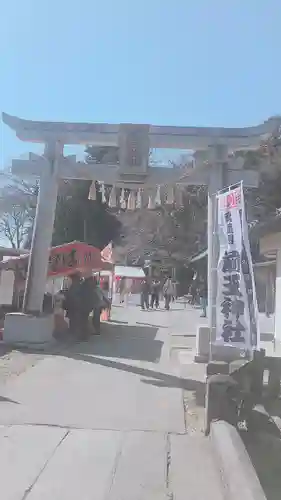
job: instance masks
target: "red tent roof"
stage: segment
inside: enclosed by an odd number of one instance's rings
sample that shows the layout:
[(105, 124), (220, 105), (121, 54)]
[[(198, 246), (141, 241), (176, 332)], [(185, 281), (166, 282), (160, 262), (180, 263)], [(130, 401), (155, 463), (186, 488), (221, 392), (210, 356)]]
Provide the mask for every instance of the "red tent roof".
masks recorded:
[[(112, 265), (102, 260), (100, 250), (92, 246), (85, 243), (75, 241), (60, 246), (52, 247), (50, 251), (48, 276), (65, 276), (71, 274), (76, 271), (82, 271), (87, 269), (91, 269), (96, 271), (107, 270), (112, 270)], [(29, 254), (18, 257), (12, 258), (0, 263), (0, 269), (21, 269), (25, 275), (27, 271)]]

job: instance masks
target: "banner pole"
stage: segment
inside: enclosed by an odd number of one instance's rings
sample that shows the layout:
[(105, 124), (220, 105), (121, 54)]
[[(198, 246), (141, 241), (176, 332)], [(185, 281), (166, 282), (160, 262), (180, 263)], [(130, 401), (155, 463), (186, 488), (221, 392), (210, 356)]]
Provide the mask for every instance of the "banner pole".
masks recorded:
[(210, 174), (210, 180), (208, 194), (208, 282), (208, 316), (209, 338), (209, 356), (211, 361), (213, 357), (213, 343), (216, 339), (216, 309), (217, 287), (217, 266), (219, 247), (218, 248), (217, 227), (217, 223), (218, 203), (217, 196), (220, 188), (222, 188), (224, 179), (222, 165), (217, 164), (212, 167)]

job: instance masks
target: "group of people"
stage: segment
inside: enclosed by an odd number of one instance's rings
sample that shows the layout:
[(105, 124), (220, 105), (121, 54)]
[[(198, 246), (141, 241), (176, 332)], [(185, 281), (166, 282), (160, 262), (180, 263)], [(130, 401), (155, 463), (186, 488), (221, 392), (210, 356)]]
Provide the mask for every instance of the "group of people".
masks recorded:
[[(96, 278), (90, 272), (82, 278), (80, 274), (76, 273), (70, 276), (71, 282), (70, 286), (61, 292), (64, 296), (62, 306), (66, 312), (66, 316), (69, 321), (69, 330), (72, 335), (81, 340), (86, 340), (92, 332), (98, 336), (100, 333), (100, 317), (103, 309), (110, 307), (111, 302), (103, 292), (99, 286)], [(89, 316), (92, 312), (92, 328), (90, 328)]]
[(154, 309), (154, 305), (157, 310), (159, 307), (159, 303), (161, 291), (162, 291), (165, 302), (165, 309), (168, 310), (170, 309), (170, 303), (175, 299), (176, 295), (176, 288), (170, 276), (165, 280), (163, 288), (159, 279), (152, 279), (152, 281), (147, 277), (142, 281), (141, 288), (141, 306), (142, 310), (149, 309), (149, 308)]

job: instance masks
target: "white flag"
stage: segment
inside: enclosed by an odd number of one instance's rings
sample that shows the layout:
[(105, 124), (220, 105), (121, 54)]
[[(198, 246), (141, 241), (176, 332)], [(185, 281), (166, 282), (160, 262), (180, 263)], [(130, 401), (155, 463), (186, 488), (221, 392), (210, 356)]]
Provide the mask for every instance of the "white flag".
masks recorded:
[(113, 246), (111, 241), (101, 252), (101, 258), (105, 261), (111, 263), (113, 263)]
[(246, 218), (242, 182), (241, 184), (217, 195), (218, 211), (218, 225), (219, 247), (220, 251), (217, 272), (218, 283), (217, 294), (216, 343), (235, 346), (246, 351), (251, 351), (259, 346), (258, 313), (253, 268), (248, 233), (248, 228)]

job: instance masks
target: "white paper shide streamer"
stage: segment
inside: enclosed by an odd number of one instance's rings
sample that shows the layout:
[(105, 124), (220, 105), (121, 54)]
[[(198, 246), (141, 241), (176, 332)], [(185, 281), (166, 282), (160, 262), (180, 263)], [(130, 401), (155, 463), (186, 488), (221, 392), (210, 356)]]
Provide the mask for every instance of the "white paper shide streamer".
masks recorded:
[(173, 205), (175, 200), (174, 199), (174, 187), (169, 185), (168, 184), (167, 189), (166, 204), (169, 205)]
[(157, 188), (155, 199), (155, 206), (158, 207), (156, 206), (161, 206), (161, 189), (159, 185)]
[(141, 189), (138, 189), (137, 193), (136, 204), (136, 209), (141, 209), (142, 207), (142, 194)]
[(105, 185), (102, 181), (101, 186), (101, 191), (102, 199), (102, 203), (106, 203), (105, 189)]
[(134, 191), (130, 191), (128, 200), (127, 209), (128, 210), (132, 211), (135, 210), (136, 206), (135, 192)]
[(125, 210), (126, 208), (125, 192), (125, 190), (123, 189), (121, 190), (120, 203), (121, 209)]
[(148, 201), (148, 207), (146, 207), (150, 210), (156, 209), (155, 208), (155, 197), (153, 193), (149, 192)]
[(183, 191), (181, 186), (177, 186), (176, 189), (176, 205), (179, 207), (183, 207)]
[(109, 198), (109, 207), (111, 208), (115, 208), (117, 205), (117, 201), (116, 190), (115, 186), (112, 186), (112, 187)]
[[(128, 198), (126, 195), (126, 189), (122, 188), (119, 200), (119, 203), (117, 192), (120, 190), (114, 185), (112, 185), (108, 200), (108, 206), (111, 208), (115, 208), (120, 204), (121, 210), (126, 210), (133, 211), (137, 209), (142, 209), (145, 205), (149, 210), (153, 210), (163, 204), (170, 205), (175, 205), (178, 207), (183, 207), (183, 186), (179, 184), (175, 185), (170, 184), (162, 185), (158, 185), (153, 188), (152, 186), (145, 186), (141, 188), (130, 190)], [(90, 188), (88, 198), (92, 200), (96, 200), (97, 193), (96, 190), (95, 182), (93, 181)], [(106, 192), (106, 188), (104, 182), (100, 182), (100, 188), (102, 203), (107, 203)]]
[(88, 196), (88, 199), (91, 200), (95, 201), (96, 199), (96, 189), (95, 182), (94, 180), (91, 184)]

